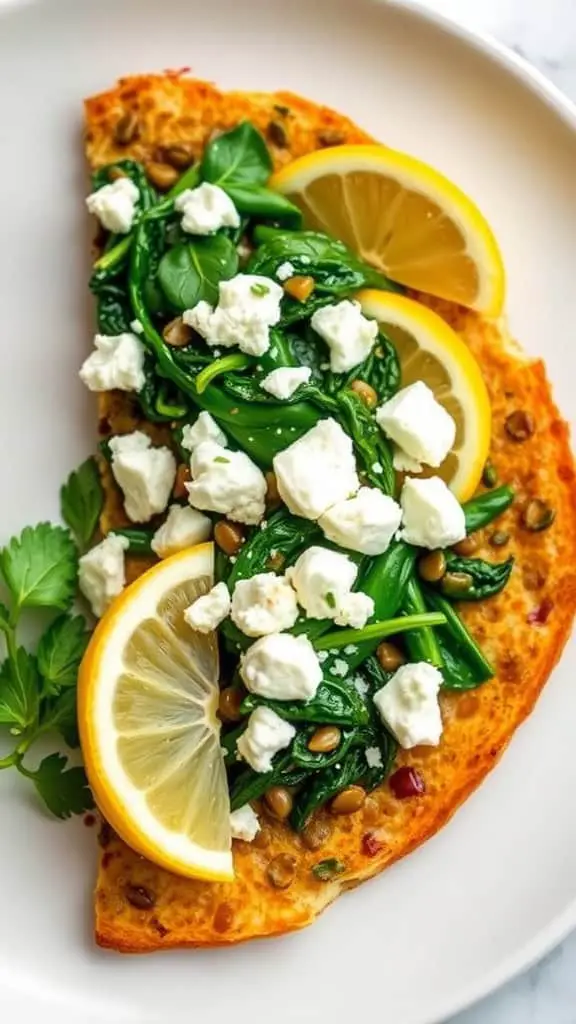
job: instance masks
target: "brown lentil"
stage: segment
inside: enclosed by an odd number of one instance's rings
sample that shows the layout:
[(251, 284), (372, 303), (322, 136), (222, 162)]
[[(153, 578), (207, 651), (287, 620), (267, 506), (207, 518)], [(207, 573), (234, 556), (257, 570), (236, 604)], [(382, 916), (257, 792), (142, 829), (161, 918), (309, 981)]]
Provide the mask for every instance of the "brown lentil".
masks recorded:
[(277, 856), (268, 864), (267, 873), (269, 881), (275, 888), (282, 889), (288, 888), (293, 882), (296, 872), (296, 867), (297, 861), (295, 856), (283, 853)]
[(420, 558), (418, 564), (418, 571), (421, 578), (428, 582), (437, 582), (442, 579), (446, 572), (447, 565), (444, 553), (440, 550), (435, 550)]
[(381, 667), (387, 672), (394, 672), (405, 662), (405, 658), (401, 650), (392, 643), (384, 641), (377, 646), (376, 654)]
[(154, 893), (149, 889), (140, 885), (135, 885), (131, 883), (127, 883), (125, 887), (125, 893), (127, 901), (132, 906), (140, 910), (148, 910), (153, 908), (156, 903), (156, 898)]
[(456, 598), (464, 594), (470, 590), (473, 584), (473, 579), (471, 575), (465, 572), (447, 572), (441, 582), (441, 588), (443, 593), (447, 596)]
[(315, 730), (307, 744), (308, 749), (312, 752), (317, 753), (327, 753), (331, 752), (337, 748), (341, 741), (341, 730), (336, 726), (324, 726)]
[(185, 323), (180, 315), (172, 320), (163, 328), (162, 335), (167, 344), (173, 347), (183, 347), (189, 344), (193, 337), (193, 333), (192, 328)]
[(370, 409), (375, 408), (378, 402), (378, 396), (374, 388), (364, 381), (358, 379), (353, 381), (350, 386), (350, 388), (362, 401)]
[(495, 547), (503, 547), (508, 543), (510, 539), (510, 535), (507, 531), (497, 530), (491, 535), (490, 540), (490, 544)]
[(462, 557), (467, 557), (473, 554), (480, 547), (481, 539), (478, 533), (472, 533), (453, 546), (453, 549), (455, 553)]
[(216, 523), (214, 530), (214, 539), (218, 546), (229, 556), (233, 556), (237, 554), (244, 542), (245, 538), (240, 526), (225, 519)]
[(216, 932), (221, 933), (228, 931), (232, 924), (234, 916), (234, 908), (230, 903), (222, 902), (216, 909), (213, 920), (213, 927)]
[(300, 302), (305, 302), (313, 292), (315, 288), (315, 280), (312, 276), (295, 275), (284, 282), (283, 286), (284, 292)]
[(266, 804), (268, 808), (277, 819), (284, 820), (289, 816), (293, 807), (293, 796), (287, 788), (280, 786), (273, 786), (265, 793), (264, 798)]
[(351, 785), (340, 792), (332, 801), (330, 806), (331, 814), (340, 815), (355, 813), (363, 806), (366, 796), (366, 792), (361, 786)]
[(524, 410), (517, 410), (508, 415), (505, 421), (505, 428), (506, 432), (511, 439), (517, 442), (522, 442), (528, 439), (534, 434), (535, 428), (534, 420), (530, 413)]
[(267, 133), (270, 140), (273, 144), (279, 148), (286, 148), (288, 144), (288, 137), (286, 129), (280, 121), (274, 120), (268, 124)]
[(191, 480), (191, 473), (188, 465), (183, 463), (178, 465), (173, 491), (173, 496), (176, 498), (187, 498), (187, 492), (185, 484)]
[(145, 169), (148, 180), (160, 191), (167, 191), (175, 184), (179, 177), (178, 170), (169, 164), (151, 161), (145, 165)]
[(125, 146), (133, 142), (139, 133), (139, 122), (137, 114), (133, 111), (126, 111), (119, 119), (116, 123), (114, 130), (114, 140), (118, 145)]
[(240, 711), (240, 706), (245, 695), (245, 693), (240, 686), (228, 686), (221, 690), (219, 697), (218, 711), (220, 718), (228, 722), (235, 722), (241, 720), (242, 715)]
[(191, 149), (184, 145), (180, 144), (164, 147), (162, 150), (163, 161), (169, 164), (173, 167), (179, 170), (184, 170), (193, 164), (195, 158)]
[(290, 108), (284, 105), (279, 104), (275, 104), (274, 109), (282, 116), (286, 116), (290, 114)]
[(311, 851), (317, 851), (326, 843), (330, 836), (331, 832), (331, 826), (327, 820), (319, 817), (313, 817), (306, 825), (301, 834), (301, 838), (304, 845)]
[(491, 461), (489, 459), (484, 466), (482, 477), (482, 482), (486, 488), (492, 488), (496, 485), (498, 478), (497, 470)]
[(273, 551), (269, 556), (266, 563), (266, 568), (271, 571), (278, 571), (283, 568), (285, 561), (285, 557), (280, 551)]
[(265, 475), (266, 483), (267, 487), (265, 501), (266, 499), (266, 505), (269, 509), (278, 507), (281, 503), (282, 499), (278, 490), (276, 475), (273, 471), (268, 471)]
[(337, 129), (324, 129), (318, 132), (318, 141), (321, 146), (326, 147), (341, 145), (345, 142), (345, 134), (341, 131)]
[(522, 512), (521, 519), (522, 525), (528, 530), (532, 532), (539, 532), (546, 529), (551, 525), (555, 518), (555, 511), (545, 502), (537, 497), (528, 501)]

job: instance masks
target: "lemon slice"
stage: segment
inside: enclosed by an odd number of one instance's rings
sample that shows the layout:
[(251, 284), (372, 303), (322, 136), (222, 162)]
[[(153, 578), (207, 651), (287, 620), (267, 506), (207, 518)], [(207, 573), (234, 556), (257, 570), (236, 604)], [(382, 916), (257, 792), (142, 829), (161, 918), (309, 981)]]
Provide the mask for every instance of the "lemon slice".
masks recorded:
[(431, 470), (423, 475), (440, 474), (461, 502), (470, 498), (476, 490), (488, 455), (491, 431), (491, 405), (480, 368), (465, 343), (439, 315), (414, 300), (395, 294), (373, 290), (363, 290), (356, 295), (366, 316), (377, 320), (382, 330), (394, 344), (401, 363), (403, 387), (422, 379), (431, 389), (438, 402), (444, 406), (456, 422), (455, 446), (438, 469)]
[(153, 567), (123, 592), (99, 623), (83, 659), (79, 680), (79, 719), (82, 748), (88, 776), (96, 801), (109, 823), (134, 850), (177, 874), (213, 880), (233, 878), (228, 787), (219, 738), (218, 705), (218, 650), (215, 634), (197, 634), (183, 620), (183, 610), (213, 584), (213, 545), (208, 543), (185, 550)]
[(476, 205), (452, 182), (428, 165), (406, 154), (376, 145), (354, 145), (335, 147), (312, 153), (289, 164), (272, 177), (270, 185), (301, 208), (307, 227), (333, 234), (394, 281), (461, 304), (492, 316), (498, 316), (502, 311), (505, 289), (505, 275), (500, 251), (490, 227)]

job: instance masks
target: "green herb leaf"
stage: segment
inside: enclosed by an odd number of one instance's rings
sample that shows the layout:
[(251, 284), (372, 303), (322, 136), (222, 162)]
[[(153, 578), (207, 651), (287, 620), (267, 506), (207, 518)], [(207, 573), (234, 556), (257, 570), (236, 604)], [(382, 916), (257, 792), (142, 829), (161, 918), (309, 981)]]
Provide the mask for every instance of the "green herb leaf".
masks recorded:
[(202, 179), (224, 187), (232, 185), (264, 185), (272, 172), (272, 160), (262, 135), (248, 122), (243, 122), (235, 128), (216, 137), (206, 147), (200, 169)]
[(40, 723), (44, 731), (53, 729), (60, 733), (67, 745), (71, 748), (78, 748), (79, 742), (77, 715), (77, 692), (75, 687), (70, 687), (62, 692), (56, 699), (43, 702), (43, 709)]
[(213, 459), (213, 463), (229, 464), (231, 460), (227, 458), (222, 456), (218, 456)]
[(240, 214), (250, 217), (273, 220), (298, 229), (302, 222), (302, 215), (300, 209), (280, 194), (270, 189), (259, 186), (250, 185), (224, 184), (225, 190)]
[(346, 869), (345, 864), (336, 858), (329, 858), (319, 862), (315, 865), (311, 869), (314, 876), (321, 881), (329, 881), (339, 874), (343, 873)]
[(262, 283), (256, 283), (251, 285), (250, 289), (251, 293), (258, 297), (261, 297), (269, 294), (270, 288), (266, 285)]
[(472, 584), (468, 590), (458, 594), (457, 600), (475, 601), (489, 598), (496, 595), (502, 591), (508, 582), (514, 563), (513, 556), (501, 563), (491, 563), (479, 558), (462, 558), (450, 555), (448, 559), (448, 572), (466, 573), (472, 578)]
[(158, 279), (164, 295), (174, 311), (179, 312), (192, 308), (203, 299), (213, 305), (218, 301), (218, 284), (234, 276), (238, 269), (238, 256), (235, 246), (229, 238), (223, 235), (215, 235), (211, 237), (197, 238), (192, 242), (179, 244), (169, 249), (161, 259), (158, 271)]
[(0, 569), (14, 599), (17, 609), (24, 607), (50, 607), (65, 610), (74, 598), (77, 570), (77, 553), (69, 532), (63, 528), (46, 523), (41, 523), (34, 527), (26, 527), (18, 537), (11, 539), (7, 546), (0, 551)]
[(336, 602), (334, 594), (332, 592), (328, 592), (324, 595), (324, 599), (329, 608), (334, 609), (336, 608)]
[(14, 652), (14, 656), (5, 660), (0, 668), (0, 725), (8, 725), (22, 732), (28, 728), (35, 722), (38, 710), (40, 682), (35, 658), (21, 647)]
[(40, 639), (37, 652), (38, 667), (44, 681), (44, 693), (55, 695), (63, 688), (75, 686), (80, 663), (88, 642), (90, 634), (87, 632), (85, 620), (80, 616), (73, 617), (65, 614), (55, 620)]
[(80, 814), (92, 808), (94, 804), (92, 794), (89, 788), (84, 769), (80, 767), (67, 767), (68, 763), (67, 759), (63, 754), (54, 753), (43, 759), (38, 768), (35, 772), (26, 772), (27, 777), (31, 777), (39, 794), (51, 812), (57, 817), (63, 819), (69, 818), (73, 814)]
[(78, 468), (72, 472), (63, 486), (60, 493), (62, 517), (73, 533), (82, 549), (88, 547), (93, 536), (102, 510), (104, 499), (100, 477), (95, 457), (89, 457)]
[(0, 630), (6, 632), (10, 627), (10, 614), (8, 608), (4, 605), (0, 603)]

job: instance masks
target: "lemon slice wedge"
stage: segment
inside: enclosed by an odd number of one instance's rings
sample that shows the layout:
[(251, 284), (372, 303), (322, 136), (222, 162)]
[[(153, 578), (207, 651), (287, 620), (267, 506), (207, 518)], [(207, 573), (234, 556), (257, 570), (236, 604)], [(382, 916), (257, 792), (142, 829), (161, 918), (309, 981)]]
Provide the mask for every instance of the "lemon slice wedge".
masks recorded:
[(460, 501), (465, 501), (473, 495), (479, 483), (489, 450), (491, 429), (491, 408), (488, 393), (479, 366), (466, 344), (438, 314), (410, 298), (377, 290), (363, 290), (356, 295), (366, 316), (377, 320), (382, 330), (394, 344), (400, 360), (403, 387), (422, 379), (431, 389), (438, 402), (444, 406), (456, 422), (456, 435), (454, 447), (440, 467), (422, 475), (441, 475)]
[(97, 803), (114, 829), (137, 852), (177, 874), (213, 880), (233, 878), (228, 787), (219, 736), (218, 705), (218, 649), (215, 634), (197, 634), (183, 621), (183, 610), (209, 589), (213, 582), (213, 544), (199, 544), (159, 563), (126, 589), (100, 621), (84, 657), (79, 678), (79, 725), (86, 770)]
[(428, 165), (406, 154), (379, 145), (351, 145), (330, 148), (309, 154), (287, 165), (272, 177), (270, 185), (300, 207), (307, 227), (332, 234), (396, 282), (495, 316), (501, 314), (505, 292), (505, 275), (501, 255), (490, 226), (474, 202), (450, 180)]

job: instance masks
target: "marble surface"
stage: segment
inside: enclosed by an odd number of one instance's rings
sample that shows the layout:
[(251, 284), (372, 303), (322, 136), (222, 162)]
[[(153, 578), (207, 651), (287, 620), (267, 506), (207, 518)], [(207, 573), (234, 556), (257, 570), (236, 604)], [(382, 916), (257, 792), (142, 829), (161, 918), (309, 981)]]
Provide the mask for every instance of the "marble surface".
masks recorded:
[[(535, 65), (576, 102), (576, 0), (420, 0), (423, 6), (428, 6), (454, 19), (491, 34)], [(474, 1007), (452, 1018), (447, 1024), (576, 1024), (576, 933), (538, 965)]]

